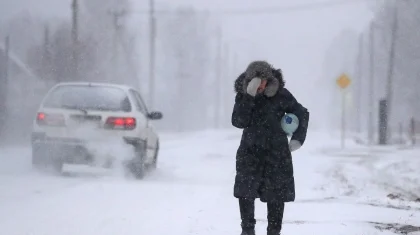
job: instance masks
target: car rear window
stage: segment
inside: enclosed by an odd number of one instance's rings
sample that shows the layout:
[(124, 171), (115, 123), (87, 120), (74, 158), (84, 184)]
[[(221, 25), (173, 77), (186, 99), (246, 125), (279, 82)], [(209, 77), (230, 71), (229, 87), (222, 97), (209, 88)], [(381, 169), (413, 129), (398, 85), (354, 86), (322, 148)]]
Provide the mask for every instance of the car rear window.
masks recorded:
[(131, 111), (131, 107), (129, 99), (125, 91), (121, 89), (113, 87), (101, 86), (73, 85), (65, 85), (57, 87), (49, 93), (42, 105), (47, 108), (54, 108), (77, 109), (101, 111), (118, 111), (129, 112)]

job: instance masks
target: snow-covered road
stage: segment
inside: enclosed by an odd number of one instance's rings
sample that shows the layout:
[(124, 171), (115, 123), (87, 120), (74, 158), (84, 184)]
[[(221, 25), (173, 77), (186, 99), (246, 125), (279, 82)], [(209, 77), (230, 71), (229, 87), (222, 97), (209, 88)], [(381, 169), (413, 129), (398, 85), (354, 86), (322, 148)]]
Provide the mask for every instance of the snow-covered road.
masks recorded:
[[(231, 195), (234, 176), (235, 153), (239, 142), (240, 131), (225, 131), (221, 132), (207, 131), (207, 132), (161, 135), (161, 152), (158, 169), (141, 181), (125, 178), (117, 171), (75, 167), (67, 168), (64, 176), (53, 176), (36, 172), (30, 168), (30, 148), (14, 147), (0, 149), (0, 235), (136, 235), (140, 234), (157, 235), (187, 235), (191, 234), (210, 235), (234, 235), (240, 232), (237, 200)], [(283, 235), (301, 234), (322, 235), (328, 234), (357, 235), (394, 234), (393, 228), (404, 226), (403, 230), (415, 230), (420, 223), (420, 198), (420, 151), (411, 150), (381, 149), (368, 150), (354, 146), (345, 151), (334, 150), (335, 141), (330, 141), (326, 135), (313, 133), (309, 136), (305, 147), (294, 154), (294, 162), (297, 192), (297, 201), (286, 205)], [(258, 234), (265, 234), (265, 204), (257, 203)]]

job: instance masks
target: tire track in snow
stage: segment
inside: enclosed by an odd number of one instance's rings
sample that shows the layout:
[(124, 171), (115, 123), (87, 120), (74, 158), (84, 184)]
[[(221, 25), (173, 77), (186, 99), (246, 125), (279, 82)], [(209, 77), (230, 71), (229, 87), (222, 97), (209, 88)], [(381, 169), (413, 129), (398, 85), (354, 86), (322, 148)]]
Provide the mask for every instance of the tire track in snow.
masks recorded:
[[(98, 171), (94, 168), (88, 167), (84, 168), (79, 166), (73, 167), (65, 166), (65, 171), (61, 174), (53, 174), (38, 170), (32, 168), (30, 157), (30, 148), (23, 148), (9, 148), (5, 149), (0, 156), (2, 163), (0, 170), (0, 208), (10, 208), (11, 211), (15, 206), (20, 208), (20, 204), (28, 204), (33, 203), (42, 198), (70, 191), (76, 188), (93, 182), (104, 181), (113, 177), (113, 170), (103, 171)], [(17, 205), (16, 201), (21, 202)]]

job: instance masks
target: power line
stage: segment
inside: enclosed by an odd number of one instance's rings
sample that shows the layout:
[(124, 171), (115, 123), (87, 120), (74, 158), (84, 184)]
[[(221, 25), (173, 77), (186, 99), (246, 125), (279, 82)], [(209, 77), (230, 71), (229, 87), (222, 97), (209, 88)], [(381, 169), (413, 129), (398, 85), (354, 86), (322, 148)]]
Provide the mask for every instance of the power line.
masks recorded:
[(314, 10), (339, 6), (344, 5), (352, 4), (370, 1), (368, 0), (331, 0), (329, 1), (318, 2), (307, 4), (302, 4), (293, 6), (277, 7), (269, 7), (257, 9), (241, 9), (223, 10), (218, 13), (223, 14), (230, 14), (228, 15), (234, 14), (238, 15), (257, 14), (272, 14), (288, 12), (305, 11), (310, 10)]
[(155, 4), (155, 0), (149, 0), (149, 8), (148, 12), (149, 20), (149, 107), (154, 109), (155, 82), (155, 75), (156, 51), (156, 36), (157, 32), (156, 27)]
[[(302, 11), (315, 10), (353, 4), (360, 3), (365, 3), (377, 0), (330, 0), (328, 1), (318, 2), (307, 4), (302, 4), (293, 6), (273, 7), (258, 8), (248, 9), (225, 9), (203, 10), (194, 10), (194, 13), (199, 13), (215, 15), (245, 15), (268, 14), (275, 14), (289, 12), (295, 12)], [(176, 12), (172, 10), (155, 10), (155, 14), (166, 15), (178, 14), (182, 14), (182, 12)], [(141, 10), (139, 11), (130, 11), (131, 14), (148, 14), (148, 10)], [(185, 14), (189, 14), (191, 12), (185, 12)]]

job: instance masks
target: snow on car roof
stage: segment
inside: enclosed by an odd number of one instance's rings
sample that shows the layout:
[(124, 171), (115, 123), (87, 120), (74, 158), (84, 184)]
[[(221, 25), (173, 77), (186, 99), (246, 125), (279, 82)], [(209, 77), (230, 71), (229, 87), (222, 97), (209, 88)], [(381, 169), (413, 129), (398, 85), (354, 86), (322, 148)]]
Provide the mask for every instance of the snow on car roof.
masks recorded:
[(119, 88), (124, 90), (135, 89), (131, 87), (126, 85), (110, 83), (106, 83), (90, 82), (63, 82), (56, 84), (55, 88), (56, 87), (61, 86), (69, 86), (73, 85), (84, 86), (102, 86)]

